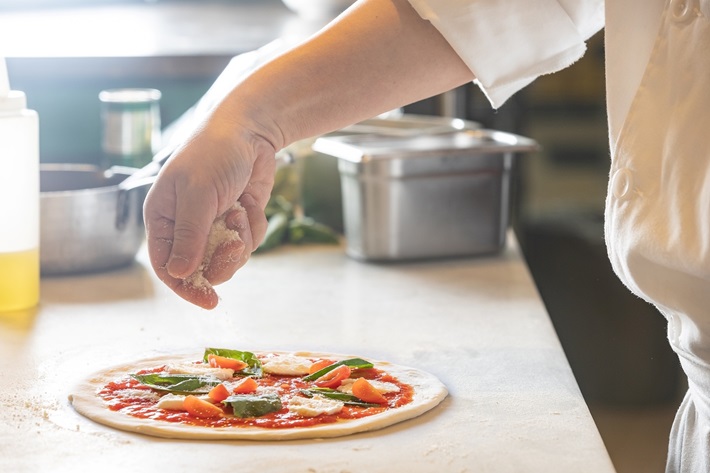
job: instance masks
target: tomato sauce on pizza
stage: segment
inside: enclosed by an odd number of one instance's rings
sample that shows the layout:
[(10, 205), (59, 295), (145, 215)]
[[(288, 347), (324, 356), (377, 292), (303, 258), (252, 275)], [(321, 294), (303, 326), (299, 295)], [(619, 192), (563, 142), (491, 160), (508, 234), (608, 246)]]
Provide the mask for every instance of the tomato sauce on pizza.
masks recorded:
[(343, 359), (339, 361), (277, 353), (254, 353), (236, 350), (207, 348), (202, 360), (174, 365), (167, 364), (139, 370), (107, 383), (98, 390), (97, 395), (111, 411), (141, 419), (214, 428), (257, 427), (271, 429), (284, 429), (316, 426), (372, 416), (407, 405), (413, 401), (414, 388), (382, 369), (375, 368), (371, 362), (358, 358)]

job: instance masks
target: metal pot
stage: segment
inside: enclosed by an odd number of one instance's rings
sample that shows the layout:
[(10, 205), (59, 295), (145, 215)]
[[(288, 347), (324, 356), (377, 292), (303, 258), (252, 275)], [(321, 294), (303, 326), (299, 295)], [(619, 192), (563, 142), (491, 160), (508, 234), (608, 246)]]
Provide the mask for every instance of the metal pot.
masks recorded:
[(119, 185), (136, 172), (136, 168), (113, 168), (109, 171), (104, 171), (95, 166), (75, 164), (41, 164), (40, 171), (40, 261), (42, 275), (54, 275), (98, 271), (121, 267), (132, 262), (145, 237), (142, 208), (147, 189), (147, 182), (126, 190)]

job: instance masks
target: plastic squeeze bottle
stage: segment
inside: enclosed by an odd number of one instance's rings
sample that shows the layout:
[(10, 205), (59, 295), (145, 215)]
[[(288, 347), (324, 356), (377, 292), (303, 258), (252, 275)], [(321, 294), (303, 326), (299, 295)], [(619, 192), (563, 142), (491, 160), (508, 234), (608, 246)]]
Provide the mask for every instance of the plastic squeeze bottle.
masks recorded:
[(10, 90), (5, 59), (0, 56), (0, 313), (30, 308), (38, 304), (40, 275), (39, 260), (39, 123), (37, 112), (26, 107), (26, 97), (23, 92)]

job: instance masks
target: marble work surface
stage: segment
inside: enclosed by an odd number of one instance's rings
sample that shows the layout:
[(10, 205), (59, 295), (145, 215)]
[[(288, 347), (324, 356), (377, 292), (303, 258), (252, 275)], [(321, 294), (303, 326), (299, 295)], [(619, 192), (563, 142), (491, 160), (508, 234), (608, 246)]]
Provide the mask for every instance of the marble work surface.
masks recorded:
[[(218, 288), (222, 301), (214, 311), (203, 311), (177, 298), (152, 275), (143, 251), (131, 267), (101, 274), (43, 279), (41, 303), (37, 310), (0, 315), (0, 472), (118, 471), (127, 472), (372, 472), (577, 472), (602, 473), (615, 471), (574, 379), (547, 314), (512, 237), (502, 255), (458, 260), (386, 265), (366, 264), (349, 259), (339, 247), (284, 248), (254, 257), (234, 279)], [(172, 352), (199, 352), (205, 345), (244, 349), (309, 350), (343, 353), (419, 367), (440, 377), (451, 393), (438, 407), (419, 418), (377, 431), (337, 439), (281, 442), (231, 441), (227, 442), (167, 440), (127, 433), (99, 425), (76, 414), (66, 399), (71, 385), (93, 371), (134, 359)]]

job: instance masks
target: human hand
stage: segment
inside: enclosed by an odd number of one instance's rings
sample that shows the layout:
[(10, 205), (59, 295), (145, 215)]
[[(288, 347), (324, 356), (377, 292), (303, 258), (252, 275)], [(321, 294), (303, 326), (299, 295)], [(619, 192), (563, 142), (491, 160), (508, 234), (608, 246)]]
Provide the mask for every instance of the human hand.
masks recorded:
[[(218, 297), (212, 286), (227, 281), (244, 265), (263, 239), (267, 225), (264, 209), (269, 199), (273, 184), (275, 168), (275, 149), (269, 142), (246, 128), (212, 117), (186, 143), (176, 150), (164, 166), (148, 194), (144, 207), (148, 250), (151, 264), (158, 277), (180, 297), (203, 308), (212, 309), (218, 304)], [(212, 255), (203, 262), (211, 228), (220, 216), (223, 222), (222, 236)], [(239, 238), (230, 237), (229, 231), (237, 231)]]

